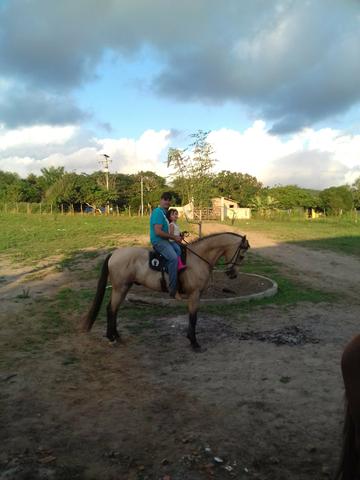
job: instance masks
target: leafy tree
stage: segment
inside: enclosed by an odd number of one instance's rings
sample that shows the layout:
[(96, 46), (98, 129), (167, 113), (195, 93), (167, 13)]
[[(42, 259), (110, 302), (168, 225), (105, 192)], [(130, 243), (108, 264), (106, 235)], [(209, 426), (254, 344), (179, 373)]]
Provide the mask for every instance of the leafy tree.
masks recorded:
[(174, 169), (174, 173), (171, 175), (174, 179), (173, 183), (176, 189), (180, 192), (181, 198), (183, 203), (189, 203), (192, 198), (192, 186), (190, 166), (190, 158), (185, 154), (185, 150), (182, 150), (174, 148), (169, 148), (167, 165), (168, 167), (172, 166)]
[(143, 199), (145, 208), (150, 205), (152, 207), (157, 206), (162, 192), (168, 189), (166, 185), (166, 180), (162, 177), (150, 171), (141, 171), (137, 173), (130, 176), (133, 182), (130, 192), (130, 205), (135, 209), (139, 209), (141, 204), (141, 178), (143, 183)]
[(269, 194), (277, 200), (279, 208), (286, 209), (290, 209), (298, 207), (302, 207), (307, 208), (311, 207), (316, 208), (319, 204), (319, 200), (317, 195), (313, 192), (307, 189), (304, 189), (295, 185), (289, 185), (285, 186), (277, 186), (269, 189)]
[(39, 178), (33, 174), (29, 174), (27, 178), (20, 180), (20, 201), (25, 202), (29, 202), (38, 203), (42, 201), (43, 191), (39, 182)]
[(360, 177), (358, 177), (352, 185), (352, 194), (353, 196), (354, 206), (356, 209), (360, 209)]
[(41, 170), (41, 174), (42, 174), (39, 178), (38, 182), (44, 192), (45, 192), (61, 178), (65, 175), (65, 170), (63, 166), (59, 167), (56, 167), (52, 166), (48, 168), (42, 168)]
[(324, 190), (320, 192), (319, 196), (321, 201), (321, 205), (327, 213), (330, 213), (336, 215), (340, 215), (346, 211), (350, 211), (353, 207), (353, 199), (351, 191), (349, 187), (345, 186), (338, 187), (331, 187)]
[[(212, 170), (215, 164), (213, 157), (214, 152), (212, 146), (207, 140), (209, 132), (200, 130), (190, 135), (193, 140), (187, 149), (183, 150), (175, 149), (169, 149), (168, 156), (168, 167), (173, 167), (175, 171), (173, 172), (174, 182), (180, 190), (182, 198), (188, 201), (193, 200), (195, 205), (200, 208), (209, 204), (212, 192)], [(188, 149), (191, 149), (190, 156), (185, 153)]]
[(250, 175), (241, 173), (226, 171), (222, 171), (215, 175), (212, 180), (213, 191), (213, 195), (218, 196), (230, 197), (237, 201), (242, 207), (247, 207), (251, 206), (253, 198), (258, 195), (263, 185), (254, 177)]
[(21, 193), (21, 180), (18, 174), (9, 172), (5, 172), (0, 170), (0, 201), (5, 202), (13, 202), (20, 201)]
[(214, 152), (213, 148), (207, 139), (209, 131), (198, 130), (198, 131), (190, 136), (195, 140), (191, 145), (193, 149), (192, 176), (193, 182), (194, 204), (201, 208), (208, 205), (211, 197), (212, 190), (211, 186), (212, 176), (212, 171), (216, 161), (212, 157)]
[(131, 196), (131, 191), (133, 190), (134, 180), (133, 176), (124, 174), (114, 174), (110, 176), (110, 181), (113, 181), (114, 187), (116, 194), (116, 203), (119, 208), (123, 208), (129, 205)]
[(269, 192), (269, 189), (263, 189), (250, 200), (249, 206), (259, 213), (262, 216), (266, 216), (274, 211), (278, 210), (279, 204), (278, 200), (273, 197)]

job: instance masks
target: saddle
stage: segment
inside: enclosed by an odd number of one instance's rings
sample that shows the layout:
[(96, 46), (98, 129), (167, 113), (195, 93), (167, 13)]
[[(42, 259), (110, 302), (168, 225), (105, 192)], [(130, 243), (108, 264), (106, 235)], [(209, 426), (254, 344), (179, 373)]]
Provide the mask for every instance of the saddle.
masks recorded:
[(163, 272), (167, 272), (167, 263), (165, 258), (160, 254), (154, 250), (150, 250), (149, 253), (149, 268), (156, 271)]
[[(161, 285), (162, 292), (168, 292), (168, 290), (165, 278), (165, 273), (168, 273), (167, 264), (166, 259), (159, 253), (155, 250), (149, 250), (149, 268), (153, 270), (161, 273), (161, 277), (160, 281)], [(181, 245), (181, 258), (184, 264), (186, 262), (186, 248)], [(180, 278), (178, 278), (179, 288), (180, 293), (182, 289), (181, 286)]]
[[(149, 253), (149, 268), (156, 271), (163, 272), (167, 272), (167, 264), (166, 260), (161, 254), (154, 250), (150, 250)], [(185, 262), (186, 264), (186, 248), (181, 245), (181, 258), (184, 264)]]

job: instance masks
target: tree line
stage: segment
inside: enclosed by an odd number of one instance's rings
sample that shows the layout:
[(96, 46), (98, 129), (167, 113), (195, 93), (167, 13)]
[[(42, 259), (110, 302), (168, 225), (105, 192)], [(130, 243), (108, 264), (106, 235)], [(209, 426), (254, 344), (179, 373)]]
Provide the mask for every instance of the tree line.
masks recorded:
[(0, 171), (0, 203), (30, 202), (51, 204), (59, 208), (64, 205), (78, 212), (89, 206), (93, 209), (110, 205), (119, 211), (127, 209), (137, 212), (143, 203), (145, 211), (157, 206), (161, 193), (166, 190), (172, 192), (175, 205), (182, 205), (192, 201), (197, 208), (211, 206), (211, 198), (218, 196), (228, 197), (238, 202), (241, 207), (249, 207), (259, 212), (275, 210), (290, 210), (308, 208), (318, 209), (330, 214), (339, 215), (355, 208), (360, 210), (360, 176), (353, 184), (327, 188), (320, 191), (303, 188), (296, 185), (265, 187), (255, 177), (248, 174), (224, 170), (217, 173), (213, 171), (216, 164), (211, 144), (207, 140), (208, 132), (200, 130), (191, 135), (191, 144), (185, 149), (169, 148), (167, 165), (172, 172), (168, 180), (150, 171), (140, 171), (136, 174), (108, 173), (108, 185), (103, 171), (97, 171), (91, 174), (67, 172), (64, 167), (55, 167), (43, 168), (40, 175), (30, 174), (25, 178), (21, 178), (17, 173)]

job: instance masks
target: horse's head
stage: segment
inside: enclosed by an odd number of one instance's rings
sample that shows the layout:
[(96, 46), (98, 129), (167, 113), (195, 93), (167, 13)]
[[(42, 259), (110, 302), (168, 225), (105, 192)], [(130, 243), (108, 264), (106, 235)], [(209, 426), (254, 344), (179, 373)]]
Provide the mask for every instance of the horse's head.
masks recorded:
[(226, 263), (230, 266), (225, 272), (230, 279), (235, 279), (238, 274), (238, 268), (243, 260), (247, 251), (250, 247), (250, 245), (245, 234), (242, 238), (240, 244), (237, 243), (228, 248), (225, 254)]

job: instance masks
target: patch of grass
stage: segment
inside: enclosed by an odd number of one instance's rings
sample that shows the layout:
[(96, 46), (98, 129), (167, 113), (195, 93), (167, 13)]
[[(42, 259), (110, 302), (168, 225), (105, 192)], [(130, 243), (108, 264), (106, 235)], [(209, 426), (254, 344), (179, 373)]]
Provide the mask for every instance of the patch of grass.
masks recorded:
[(0, 218), (0, 229), (3, 233), (0, 238), (0, 253), (6, 253), (14, 260), (29, 263), (56, 256), (65, 256), (69, 258), (76, 253), (88, 248), (107, 248), (111, 245), (115, 247), (125, 243), (129, 240), (139, 244), (141, 235), (145, 235), (146, 243), (149, 229), (149, 217), (97, 216), (84, 216), (80, 215), (70, 216), (65, 215), (11, 214), (1, 213)]
[(21, 299), (29, 299), (30, 297), (30, 289), (28, 288), (23, 288), (22, 291), (22, 293), (16, 296), (16, 298)]
[[(236, 221), (233, 226), (247, 234), (251, 245), (251, 231), (257, 231), (262, 232), (274, 239), (281, 241), (298, 244), (308, 248), (319, 249), (325, 249), (341, 253), (354, 255), (360, 257), (360, 222), (356, 222), (354, 219), (337, 217), (322, 218), (311, 220), (303, 218), (290, 217), (281, 219), (255, 219)], [(228, 221), (224, 223), (231, 225)]]
[(80, 359), (74, 355), (70, 354), (69, 354), (67, 355), (66, 355), (62, 362), (63, 367), (64, 366), (67, 366), (77, 364), (80, 362)]

